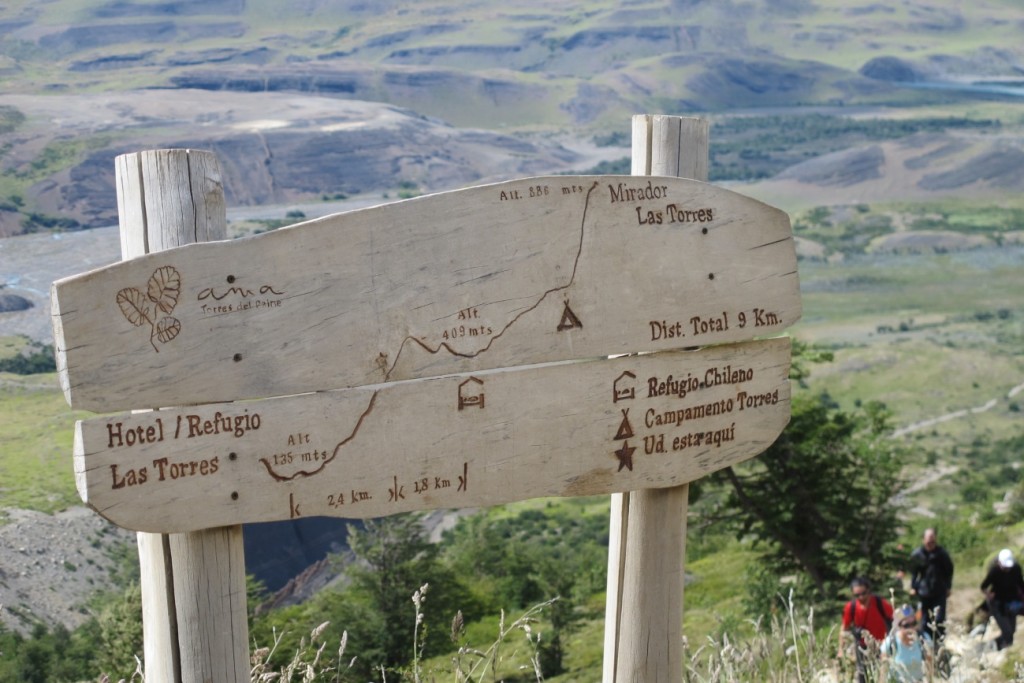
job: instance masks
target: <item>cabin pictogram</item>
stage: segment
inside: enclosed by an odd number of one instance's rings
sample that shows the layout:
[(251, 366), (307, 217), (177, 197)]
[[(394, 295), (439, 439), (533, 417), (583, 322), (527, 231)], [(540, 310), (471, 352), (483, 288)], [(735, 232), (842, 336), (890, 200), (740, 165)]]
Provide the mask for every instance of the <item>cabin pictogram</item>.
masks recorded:
[(616, 403), (623, 400), (630, 400), (635, 399), (635, 387), (633, 383), (636, 379), (636, 375), (632, 372), (628, 371), (624, 371), (613, 383), (613, 402)]
[[(485, 405), (485, 396), (482, 390), (484, 382), (476, 377), (471, 377), (459, 384), (458, 399), (458, 410), (462, 410), (467, 407), (474, 406), (484, 409)], [(475, 391), (479, 393), (469, 393)]]

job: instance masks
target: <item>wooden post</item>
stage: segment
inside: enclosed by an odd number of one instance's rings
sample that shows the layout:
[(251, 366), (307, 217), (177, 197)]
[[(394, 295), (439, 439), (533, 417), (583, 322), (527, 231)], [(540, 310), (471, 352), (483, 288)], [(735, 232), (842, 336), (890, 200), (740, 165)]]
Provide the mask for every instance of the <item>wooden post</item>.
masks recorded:
[[(241, 526), (165, 536), (140, 532), (138, 537), (142, 584), (145, 670), (147, 683), (249, 682), (248, 640), (245, 578)], [(115, 160), (122, 258), (127, 259), (195, 242), (218, 240), (226, 238), (226, 211), (218, 164), (213, 153), (190, 150), (161, 150), (122, 155)]]
[[(646, 490), (612, 495), (606, 612), (603, 681), (608, 683), (681, 681), (683, 673), (682, 648), (683, 593), (688, 485), (678, 487)], [(708, 170), (708, 123), (706, 119), (663, 116), (635, 116), (633, 120), (632, 175), (676, 176), (706, 181)]]

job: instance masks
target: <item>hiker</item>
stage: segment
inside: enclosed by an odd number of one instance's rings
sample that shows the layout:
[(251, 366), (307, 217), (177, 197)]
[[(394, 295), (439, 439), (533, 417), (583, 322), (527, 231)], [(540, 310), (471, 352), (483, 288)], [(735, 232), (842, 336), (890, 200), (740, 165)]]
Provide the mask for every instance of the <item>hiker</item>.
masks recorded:
[(887, 635), (881, 646), (882, 657), (888, 669), (888, 680), (900, 683), (918, 683), (925, 680), (926, 672), (931, 678), (932, 654), (932, 643), (927, 631), (918, 631), (918, 622), (914, 609), (907, 604), (900, 609), (900, 617), (897, 629)]
[(913, 551), (910, 558), (911, 579), (910, 594), (918, 599), (921, 618), (920, 627), (921, 633), (930, 632), (934, 643), (940, 644), (944, 636), (947, 600), (951, 592), (954, 570), (954, 565), (947, 551), (937, 543), (937, 535), (935, 529), (929, 528), (923, 532), (922, 545)]
[(855, 647), (855, 655), (857, 678), (858, 683), (867, 683), (867, 669), (864, 656), (869, 652), (875, 651), (879, 643), (885, 639), (893, 623), (893, 607), (888, 601), (872, 593), (870, 581), (863, 577), (857, 577), (851, 581), (852, 600), (847, 603), (843, 610), (842, 623), (839, 639), (839, 658), (848, 657), (846, 642), (851, 636)]
[(987, 574), (981, 585), (981, 590), (985, 593), (990, 612), (1000, 629), (1001, 634), (996, 641), (997, 649), (1002, 650), (1012, 645), (1016, 628), (1016, 617), (1021, 611), (1024, 604), (1024, 576), (1010, 549), (1004, 548), (990, 566)]

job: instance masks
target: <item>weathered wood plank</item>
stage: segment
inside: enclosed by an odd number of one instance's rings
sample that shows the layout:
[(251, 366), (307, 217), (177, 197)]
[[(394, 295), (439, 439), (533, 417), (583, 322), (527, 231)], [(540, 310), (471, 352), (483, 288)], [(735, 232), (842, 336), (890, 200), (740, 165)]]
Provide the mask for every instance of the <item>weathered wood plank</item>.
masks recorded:
[(248, 631), (245, 619), (247, 603), (243, 534), (240, 524), (193, 533), (171, 534), (167, 537), (171, 555), (174, 559), (173, 576), (174, 594), (178, 612), (179, 647), (182, 664), (181, 683), (232, 682), (242, 683), (251, 669), (247, 639)]
[(73, 407), (99, 411), (264, 397), (535, 363), (740, 341), (781, 331), (801, 316), (795, 252), (788, 216), (781, 211), (725, 189), (676, 177), (564, 176), (520, 180), (434, 195), (328, 217), (248, 239), (184, 246), (57, 282), (52, 293), (58, 361), (63, 389)]
[[(682, 680), (683, 668), (681, 649), (686, 529), (689, 485), (612, 494), (603, 676), (604, 683), (657, 680), (672, 683)], [(708, 170), (709, 121), (700, 117), (655, 116), (633, 116), (633, 174), (679, 176), (706, 182)]]
[[(249, 681), (248, 636), (241, 526), (206, 530), (171, 537), (140, 532), (138, 536), (144, 641), (145, 679), (151, 683), (178, 683), (182, 681)], [(218, 162), (212, 153), (198, 150), (174, 149), (146, 151), (118, 156), (115, 161), (122, 258), (130, 258), (195, 242), (222, 239), (226, 236), (226, 215)]]
[(90, 419), (77, 424), (75, 467), (82, 499), (113, 523), (136, 530), (170, 532), (315, 515), (363, 518), (424, 509), (489, 505), (544, 496), (577, 496), (680, 485), (760, 453), (777, 437), (789, 419), (789, 339), (780, 338), (687, 351), (673, 351), (430, 379), (248, 402), (190, 407)]

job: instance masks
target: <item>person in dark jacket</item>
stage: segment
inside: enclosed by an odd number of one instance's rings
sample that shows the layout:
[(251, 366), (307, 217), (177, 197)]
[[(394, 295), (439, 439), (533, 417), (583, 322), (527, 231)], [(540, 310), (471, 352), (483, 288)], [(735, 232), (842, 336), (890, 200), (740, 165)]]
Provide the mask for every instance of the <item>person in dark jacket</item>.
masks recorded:
[(954, 565), (948, 552), (937, 543), (937, 535), (935, 529), (929, 528), (923, 532), (922, 545), (913, 551), (910, 558), (911, 580), (910, 593), (918, 599), (921, 616), (918, 628), (922, 634), (928, 633), (936, 645), (944, 638), (947, 600), (951, 592), (954, 572)]
[(996, 640), (997, 648), (1001, 650), (1012, 645), (1016, 628), (1016, 617), (1021, 610), (1024, 597), (1024, 576), (1010, 549), (1004, 549), (999, 552), (996, 561), (992, 563), (980, 587), (986, 596), (990, 611), (1001, 631), (1001, 635)]

